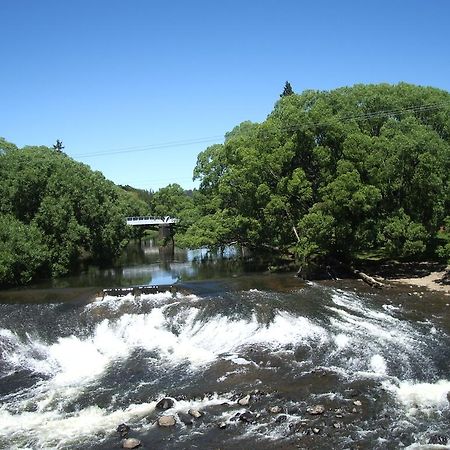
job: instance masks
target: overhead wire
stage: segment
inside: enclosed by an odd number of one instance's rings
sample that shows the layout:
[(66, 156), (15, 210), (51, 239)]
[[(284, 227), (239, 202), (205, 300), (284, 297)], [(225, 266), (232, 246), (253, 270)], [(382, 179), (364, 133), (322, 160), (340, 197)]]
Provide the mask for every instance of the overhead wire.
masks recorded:
[[(141, 152), (152, 150), (156, 150), (216, 142), (225, 137), (221, 135), (199, 138), (187, 139), (156, 144), (150, 144), (138, 146), (124, 147), (88, 153), (71, 155), (72, 157), (79, 158), (84, 158)], [(396, 115), (408, 112), (416, 112), (427, 111), (440, 108), (447, 105), (450, 105), (450, 101), (414, 106), (407, 108), (400, 108), (388, 110), (375, 111), (357, 115), (352, 115), (340, 117), (336, 115), (329, 118), (336, 119), (340, 122), (349, 122), (355, 120), (361, 120), (387, 116)], [(326, 126), (330, 126), (330, 122), (321, 121), (321, 122), (305, 123), (299, 124), (283, 130), (285, 131), (297, 131), (306, 128)]]

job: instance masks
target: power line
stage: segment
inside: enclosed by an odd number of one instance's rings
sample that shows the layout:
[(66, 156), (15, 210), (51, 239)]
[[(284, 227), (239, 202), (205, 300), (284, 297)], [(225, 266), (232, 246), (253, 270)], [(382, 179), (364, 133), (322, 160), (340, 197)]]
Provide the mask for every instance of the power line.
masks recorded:
[[(185, 146), (199, 144), (203, 144), (216, 142), (225, 138), (221, 135), (192, 139), (186, 139), (178, 141), (171, 141), (163, 143), (128, 147), (124, 147), (89, 153), (79, 154), (73, 155), (74, 158), (84, 158), (141, 152), (152, 150), (157, 150)], [(417, 106), (413, 106), (408, 108), (401, 108), (389, 110), (381, 110), (363, 114), (339, 117), (335, 115), (330, 117), (330, 119), (336, 119), (340, 122), (346, 122), (396, 115), (408, 112), (417, 112), (428, 111), (450, 105), (450, 100), (445, 102), (435, 103)], [(311, 123), (302, 123), (283, 130), (291, 132), (306, 128), (325, 126), (330, 126), (330, 122), (315, 122)]]
[(88, 157), (103, 156), (126, 153), (139, 152), (151, 150), (171, 148), (175, 147), (184, 146), (207, 143), (215, 141), (219, 139), (224, 139), (222, 135), (193, 139), (187, 139), (178, 141), (174, 141), (156, 144), (149, 144), (140, 146), (130, 147), (126, 147), (95, 152), (82, 154), (73, 155), (73, 157)]

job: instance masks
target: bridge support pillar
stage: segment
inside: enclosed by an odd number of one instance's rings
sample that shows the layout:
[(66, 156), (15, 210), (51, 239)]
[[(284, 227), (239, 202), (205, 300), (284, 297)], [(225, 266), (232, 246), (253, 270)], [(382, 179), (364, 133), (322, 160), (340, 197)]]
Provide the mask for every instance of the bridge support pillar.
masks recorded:
[(161, 239), (165, 239), (171, 237), (172, 233), (171, 232), (171, 226), (169, 225), (160, 225), (159, 228), (159, 238)]

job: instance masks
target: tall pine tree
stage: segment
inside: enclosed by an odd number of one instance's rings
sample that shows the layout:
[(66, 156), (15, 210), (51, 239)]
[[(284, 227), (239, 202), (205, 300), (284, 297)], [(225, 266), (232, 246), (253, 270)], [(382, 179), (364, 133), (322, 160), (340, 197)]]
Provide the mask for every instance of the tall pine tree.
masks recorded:
[(288, 81), (286, 81), (283, 92), (280, 95), (280, 97), (283, 97), (288, 96), (294, 94), (294, 92), (291, 85)]

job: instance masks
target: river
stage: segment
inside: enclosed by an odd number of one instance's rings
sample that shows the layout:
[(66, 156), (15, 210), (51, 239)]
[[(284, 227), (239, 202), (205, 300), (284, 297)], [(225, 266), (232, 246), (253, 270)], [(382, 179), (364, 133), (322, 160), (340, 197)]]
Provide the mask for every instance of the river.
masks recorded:
[[(248, 272), (231, 259), (207, 258), (206, 252), (162, 252), (150, 242), (129, 246), (118, 269), (91, 269), (77, 276), (0, 293), (0, 449), (121, 449), (121, 438), (116, 429), (123, 422), (131, 427), (128, 436), (141, 440), (143, 449), (295, 449), (349, 449), (450, 448), (450, 435), (450, 298), (445, 295), (401, 288), (374, 290), (355, 280), (303, 283), (290, 274), (265, 274)], [(172, 283), (178, 286), (177, 292), (103, 298), (96, 294), (101, 287)], [(174, 415), (176, 426), (162, 429), (156, 422), (161, 415)], [(166, 411), (156, 408), (157, 402), (166, 396), (174, 401)], [(196, 419), (186, 415), (189, 409), (199, 410), (203, 415)]]

